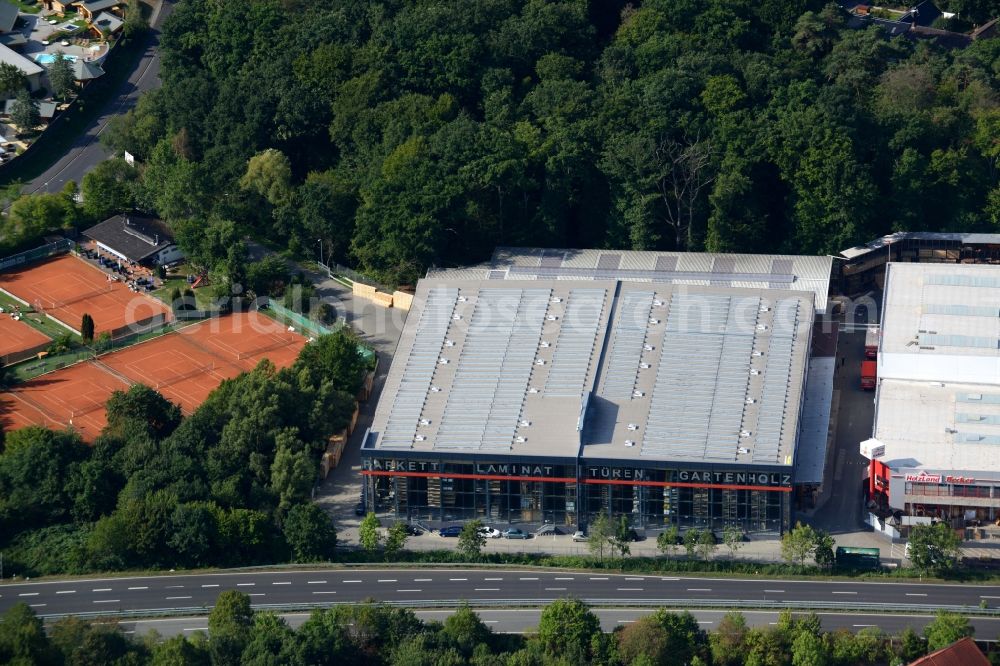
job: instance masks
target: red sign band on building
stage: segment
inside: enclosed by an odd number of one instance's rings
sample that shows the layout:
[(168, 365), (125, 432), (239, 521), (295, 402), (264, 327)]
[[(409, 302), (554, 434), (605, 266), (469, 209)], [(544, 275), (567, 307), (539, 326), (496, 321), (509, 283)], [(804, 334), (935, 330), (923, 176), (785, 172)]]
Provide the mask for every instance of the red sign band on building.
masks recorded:
[(905, 482), (931, 483), (938, 484), (942, 483), (942, 475), (938, 474), (928, 474), (922, 471), (917, 474), (905, 474)]

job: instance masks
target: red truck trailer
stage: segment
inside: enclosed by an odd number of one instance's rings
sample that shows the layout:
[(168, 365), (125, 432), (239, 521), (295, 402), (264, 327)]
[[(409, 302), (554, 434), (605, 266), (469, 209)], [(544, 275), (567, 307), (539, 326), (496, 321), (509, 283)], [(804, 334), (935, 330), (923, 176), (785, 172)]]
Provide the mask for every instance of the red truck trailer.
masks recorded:
[(879, 345), (880, 331), (879, 327), (869, 327), (866, 332), (865, 347), (865, 358), (871, 360), (876, 359), (878, 351)]
[(876, 365), (876, 361), (870, 360), (866, 360), (861, 362), (861, 388), (864, 390), (874, 390), (876, 386), (876, 378), (877, 372)]

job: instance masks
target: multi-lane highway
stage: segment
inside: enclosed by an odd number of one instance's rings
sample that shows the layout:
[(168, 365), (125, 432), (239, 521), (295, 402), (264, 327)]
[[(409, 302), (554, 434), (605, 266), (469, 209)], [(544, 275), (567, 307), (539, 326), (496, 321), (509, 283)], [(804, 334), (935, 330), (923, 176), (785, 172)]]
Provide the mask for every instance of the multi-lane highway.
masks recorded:
[(478, 602), (540, 602), (572, 595), (596, 605), (621, 602), (720, 605), (771, 603), (820, 604), (829, 609), (849, 608), (859, 612), (875, 606), (895, 608), (897, 612), (952, 606), (1000, 608), (1000, 586), (807, 580), (739, 579), (656, 576), (550, 570), (425, 568), (417, 569), (353, 569), (257, 571), (81, 579), (0, 584), (0, 611), (24, 601), (42, 615), (173, 610), (210, 607), (222, 590), (238, 590), (249, 595), (254, 606), (263, 608), (296, 604), (353, 602), (371, 599), (420, 605), (436, 601), (468, 600), (474, 605)]

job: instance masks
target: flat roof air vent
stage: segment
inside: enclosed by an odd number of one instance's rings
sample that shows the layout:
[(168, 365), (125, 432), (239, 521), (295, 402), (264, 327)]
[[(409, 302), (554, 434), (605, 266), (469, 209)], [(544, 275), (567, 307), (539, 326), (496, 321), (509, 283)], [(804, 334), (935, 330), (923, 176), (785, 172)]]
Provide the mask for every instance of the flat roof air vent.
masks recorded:
[(438, 364), (443, 365), (445, 365), (449, 363), (449, 360), (444, 358), (440, 358), (438, 361)]
[(646, 344), (643, 348), (646, 351), (653, 351), (654, 349), (655, 348), (651, 345)]
[(462, 319), (462, 316), (458, 314), (454, 314), (452, 318), (453, 320), (457, 321)]
[(447, 347), (454, 347), (455, 344), (454, 341), (450, 340), (445, 340), (444, 345)]
[(531, 422), (527, 420), (524, 420), (520, 421), (519, 425), (523, 427), (529, 427), (531, 424)]
[(753, 398), (746, 398), (745, 402), (747, 403), (745, 404), (753, 404), (757, 401)]
[(626, 447), (631, 447), (635, 446), (635, 442), (632, 440), (625, 440), (624, 444), (625, 444)]
[(629, 423), (627, 427), (628, 431), (637, 431), (638, 429), (638, 425), (634, 423)]
[(642, 369), (648, 369), (652, 366), (648, 363), (642, 362), (644, 363), (640, 363), (639, 367)]
[(763, 356), (763, 352), (761, 351), (753, 351), (752, 353), (752, 357), (754, 357), (758, 358)]
[(655, 318), (650, 318), (649, 321), (650, 324), (655, 325), (660, 323), (660, 320), (659, 320)]
[(519, 436), (515, 437), (515, 442), (519, 443), (523, 443), (526, 442), (526, 438), (522, 436)]
[(557, 316), (553, 315), (547, 315), (546, 318), (547, 321), (555, 321), (559, 318)]
[(757, 376), (761, 374), (759, 369), (751, 369), (750, 371), (750, 375), (753, 376)]
[(745, 438), (751, 437), (752, 433), (751, 431), (746, 430), (742, 430), (740, 433), (740, 437)]
[(546, 341), (544, 341), (540, 343), (540, 346), (543, 348), (549, 348), (551, 345), (552, 344)]
[(427, 426), (431, 423), (429, 419), (423, 418), (419, 421), (419, 425)]
[(553, 297), (551, 300), (552, 303), (560, 303), (562, 302), (562, 298), (560, 297)]
[(535, 387), (532, 387), (528, 389), (528, 393), (532, 394), (536, 394), (539, 393), (539, 389)]
[(536, 365), (541, 366), (545, 365), (545, 361), (542, 359), (536, 359), (535, 364)]
[(426, 437), (422, 435), (416, 435), (415, 440), (416, 441), (421, 442), (426, 440)]
[(459, 301), (457, 302), (467, 302), (467, 297), (463, 296), (459, 296), (457, 300)]
[(436, 386), (432, 386), (430, 389), (431, 392), (436, 393), (441, 392), (441, 388)]
[(637, 390), (633, 392), (633, 396), (636, 397), (642, 397), (644, 396), (644, 392), (640, 390)]
[(653, 301), (653, 305), (657, 307), (662, 307), (665, 303), (661, 300), (657, 299)]
[(748, 454), (750, 450), (744, 447), (739, 447), (737, 450), (739, 454)]

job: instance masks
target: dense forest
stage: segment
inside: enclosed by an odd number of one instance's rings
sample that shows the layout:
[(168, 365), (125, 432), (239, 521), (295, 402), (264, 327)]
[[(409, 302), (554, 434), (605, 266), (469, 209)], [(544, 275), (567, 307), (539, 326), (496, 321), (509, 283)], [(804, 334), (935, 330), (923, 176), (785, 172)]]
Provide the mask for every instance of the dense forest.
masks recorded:
[(211, 641), (202, 633), (163, 640), (155, 634), (133, 641), (108, 623), (90, 624), (75, 618), (61, 620), (46, 628), (27, 605), (19, 603), (0, 617), (0, 662), (23, 664), (198, 666), (260, 665), (307, 666), (650, 666), (665, 664), (695, 666), (870, 666), (906, 663), (973, 633), (967, 618), (942, 613), (926, 626), (922, 637), (909, 628), (894, 638), (871, 626), (855, 634), (849, 631), (824, 632), (815, 613), (795, 617), (786, 610), (767, 628), (752, 627), (739, 612), (730, 612), (718, 620), (709, 634), (689, 612), (675, 613), (660, 610), (603, 635), (598, 617), (583, 603), (570, 599), (553, 602), (542, 610), (536, 633), (527, 636), (495, 633), (473, 611), (462, 607), (441, 622), (421, 622), (412, 611), (375, 604), (347, 605), (316, 611), (295, 631), (274, 613), (254, 612), (247, 596), (233, 590), (221, 593), (207, 621)]
[(107, 403), (108, 424), (91, 447), (83, 443), (75, 432), (31, 427), (9, 432), (0, 446), (0, 550), (4, 551), (6, 576), (150, 568), (225, 566), (330, 559), (337, 537), (328, 515), (309, 499), (317, 474), (317, 462), (329, 436), (343, 429), (350, 419), (366, 364), (352, 335), (343, 331), (320, 337), (305, 347), (292, 367), (279, 370), (265, 360), (253, 370), (226, 381), (188, 418), (153, 389), (139, 385), (114, 393)]
[[(163, 84), (103, 135), (111, 146), (135, 155), (136, 168), (112, 159), (83, 184), (104, 202), (156, 211), (179, 228), (204, 230), (234, 220), (245, 232), (315, 258), (322, 240), (325, 254), (389, 283), (413, 282), (428, 266), (480, 261), (498, 244), (729, 251), (836, 252), (857, 241), (895, 230), (995, 230), (1000, 222), (1000, 39), (979, 39), (964, 49), (950, 50), (932, 40), (889, 39), (879, 27), (848, 27), (848, 13), (821, 0), (498, 0), (248, 1), (181, 0), (162, 33)], [(951, 0), (939, 4), (959, 14), (967, 28), (1000, 13), (998, 0)]]

